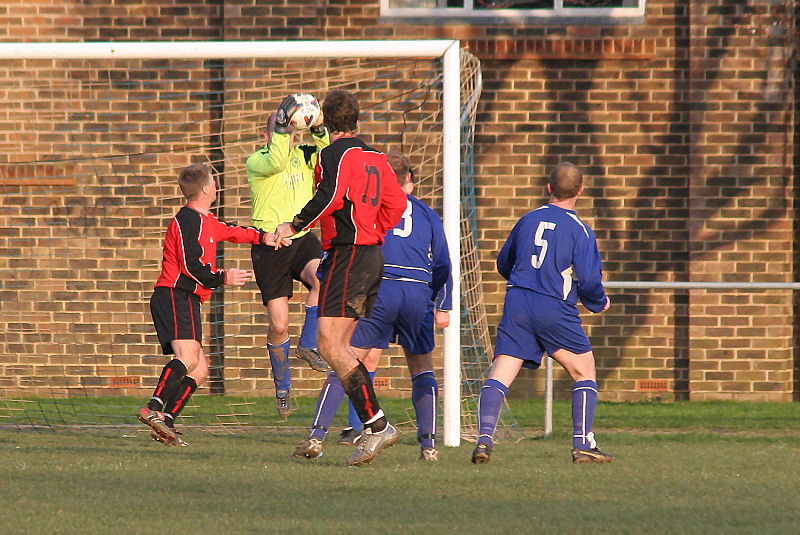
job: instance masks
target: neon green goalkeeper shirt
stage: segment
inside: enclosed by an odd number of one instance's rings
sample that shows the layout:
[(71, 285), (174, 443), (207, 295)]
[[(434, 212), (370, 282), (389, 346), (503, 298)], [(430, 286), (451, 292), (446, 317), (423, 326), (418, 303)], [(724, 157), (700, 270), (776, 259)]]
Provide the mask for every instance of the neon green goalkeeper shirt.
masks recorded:
[[(273, 232), (280, 223), (291, 221), (312, 197), (315, 191), (314, 172), (319, 150), (330, 145), (330, 137), (326, 129), (322, 135), (312, 135), (315, 145), (306, 144), (296, 146), (290, 149), (290, 134), (273, 133), (269, 143), (246, 159), (247, 177), (251, 193), (252, 213), (253, 226), (267, 232)], [(292, 236), (296, 239), (309, 231), (305, 231)]]

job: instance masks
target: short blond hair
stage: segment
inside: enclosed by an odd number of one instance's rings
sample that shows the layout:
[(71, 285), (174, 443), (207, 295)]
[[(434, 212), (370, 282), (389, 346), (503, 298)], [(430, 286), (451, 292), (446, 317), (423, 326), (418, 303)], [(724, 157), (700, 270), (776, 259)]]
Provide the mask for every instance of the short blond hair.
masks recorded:
[(551, 171), (549, 183), (551, 193), (557, 200), (563, 200), (572, 198), (577, 196), (582, 185), (583, 174), (579, 167), (569, 162), (561, 162)]
[(209, 183), (211, 176), (211, 171), (207, 165), (200, 163), (188, 166), (182, 170), (179, 176), (178, 181), (181, 191), (186, 199), (190, 201), (197, 199), (201, 192), (203, 187)]

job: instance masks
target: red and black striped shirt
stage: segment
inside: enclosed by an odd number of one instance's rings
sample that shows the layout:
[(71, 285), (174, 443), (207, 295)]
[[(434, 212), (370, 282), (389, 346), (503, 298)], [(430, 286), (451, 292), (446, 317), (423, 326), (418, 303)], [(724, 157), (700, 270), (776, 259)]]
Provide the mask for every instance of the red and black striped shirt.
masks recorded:
[(221, 221), (212, 213), (203, 214), (186, 205), (175, 216), (168, 227), (164, 243), (162, 265), (162, 270), (155, 286), (178, 288), (196, 294), (203, 303), (211, 294), (212, 289), (224, 285), (226, 278), (224, 270), (216, 268), (216, 244), (221, 241), (258, 244), (262, 243), (263, 232), (253, 227), (243, 227)]
[(293, 220), (292, 227), (297, 232), (308, 229), (321, 220), (322, 248), (327, 249), (336, 245), (382, 245), (386, 233), (398, 223), (406, 208), (406, 197), (399, 184), (396, 175), (388, 163), (385, 154), (372, 148), (354, 136), (343, 136), (320, 151), (315, 172), (317, 191), (313, 197)]

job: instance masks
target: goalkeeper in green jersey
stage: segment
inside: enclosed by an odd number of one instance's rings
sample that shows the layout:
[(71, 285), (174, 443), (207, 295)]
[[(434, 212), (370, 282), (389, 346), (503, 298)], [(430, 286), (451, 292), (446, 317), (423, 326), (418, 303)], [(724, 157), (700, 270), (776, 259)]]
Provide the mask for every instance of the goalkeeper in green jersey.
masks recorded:
[[(296, 352), (297, 356), (308, 363), (315, 371), (328, 371), (328, 367), (317, 351), (317, 308), (320, 284), (316, 275), (321, 258), (321, 245), (316, 235), (309, 232), (300, 232), (292, 236), (292, 245), (278, 249), (260, 245), (252, 247), (251, 254), (256, 280), (270, 319), (267, 346), (275, 382), (277, 411), (282, 417), (287, 418), (291, 411), (290, 394), (291, 378), (289, 364), (290, 342), (288, 331), (289, 323), (289, 299), (293, 294), (293, 280), (300, 281), (309, 291), (306, 303), (306, 315)], [(265, 133), (266, 144), (247, 159), (247, 178), (251, 193), (253, 227), (272, 233), (280, 223), (291, 220), (312, 197), (315, 191), (314, 174), (318, 151), (330, 144), (329, 134), (322, 122), (322, 114), (309, 125), (314, 144), (295, 144), (296, 136), (300, 135), (290, 123), (293, 114), (299, 108), (295, 99), (291, 94), (283, 100), (276, 113), (270, 115)]]

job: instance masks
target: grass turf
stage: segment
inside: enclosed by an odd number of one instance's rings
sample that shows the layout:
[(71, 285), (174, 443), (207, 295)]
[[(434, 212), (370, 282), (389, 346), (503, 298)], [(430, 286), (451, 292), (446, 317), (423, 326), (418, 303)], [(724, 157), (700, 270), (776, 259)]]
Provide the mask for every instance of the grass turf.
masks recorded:
[[(150, 440), (145, 426), (85, 431), (34, 431), (29, 428), (0, 430), (0, 517), (4, 533), (140, 533), (164, 530), (236, 533), (341, 533), (359, 531), (374, 533), (573, 533), (582, 531), (620, 533), (791, 533), (800, 520), (797, 506), (798, 404), (726, 403), (600, 404), (596, 428), (601, 448), (618, 456), (614, 464), (574, 466), (570, 461), (569, 402), (556, 402), (553, 437), (540, 438), (541, 401), (512, 401), (512, 410), (530, 438), (515, 444), (506, 442), (496, 445), (490, 464), (476, 466), (468, 462), (473, 445), (465, 442), (458, 448), (442, 448), (440, 463), (420, 462), (413, 429), (407, 426), (399, 444), (383, 453), (372, 465), (352, 469), (343, 462), (353, 448), (337, 446), (332, 433), (322, 458), (313, 461), (290, 459), (290, 453), (306, 433), (300, 428), (220, 434), (189, 428), (190, 448), (166, 448)], [(389, 414), (403, 411), (409, 400), (387, 400)], [(301, 412), (314, 400), (300, 400)]]

